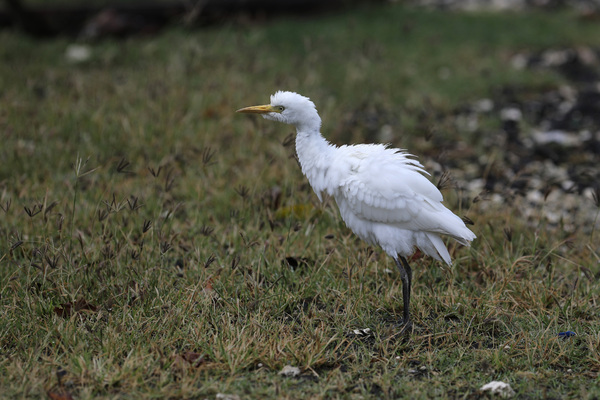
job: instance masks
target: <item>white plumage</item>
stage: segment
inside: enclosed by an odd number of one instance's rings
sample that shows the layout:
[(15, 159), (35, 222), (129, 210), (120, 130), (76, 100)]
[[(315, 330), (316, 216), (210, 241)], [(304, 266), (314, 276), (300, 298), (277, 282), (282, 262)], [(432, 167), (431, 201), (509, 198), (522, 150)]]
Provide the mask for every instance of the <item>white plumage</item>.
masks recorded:
[(364, 241), (379, 246), (394, 259), (400, 271), (403, 284), (404, 320), (405, 327), (410, 326), (409, 313), (410, 290), (412, 273), (405, 257), (410, 256), (417, 248), (427, 255), (451, 265), (450, 255), (440, 235), (447, 235), (466, 246), (476, 237), (465, 225), (463, 221), (442, 204), (443, 198), (441, 192), (429, 180), (423, 166), (404, 150), (392, 148), (381, 144), (367, 144), (336, 146), (328, 142), (320, 133), (321, 120), (313, 102), (308, 98), (292, 92), (280, 91), (271, 96), (270, 105), (246, 107), (237, 112), (262, 114), (264, 118), (293, 125), (297, 128), (296, 151), (304, 174), (321, 201), (323, 193), (327, 193), (335, 199), (343, 219), (348, 227)]

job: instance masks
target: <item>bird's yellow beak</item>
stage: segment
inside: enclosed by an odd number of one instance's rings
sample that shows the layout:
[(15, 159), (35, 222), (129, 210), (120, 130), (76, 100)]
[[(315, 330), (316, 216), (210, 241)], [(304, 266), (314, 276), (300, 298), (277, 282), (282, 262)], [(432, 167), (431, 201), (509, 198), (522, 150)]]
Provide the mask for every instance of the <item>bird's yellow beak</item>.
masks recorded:
[(257, 106), (252, 106), (243, 108), (236, 111), (237, 112), (244, 113), (248, 113), (263, 114), (271, 112), (280, 112), (280, 110), (279, 110), (274, 107), (270, 105), (261, 105)]

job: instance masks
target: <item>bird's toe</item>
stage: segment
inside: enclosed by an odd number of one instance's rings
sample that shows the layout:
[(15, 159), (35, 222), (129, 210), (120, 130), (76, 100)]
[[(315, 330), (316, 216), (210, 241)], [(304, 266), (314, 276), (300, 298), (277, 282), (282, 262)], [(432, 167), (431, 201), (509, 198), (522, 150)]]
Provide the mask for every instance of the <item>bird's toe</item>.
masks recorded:
[(402, 335), (408, 335), (412, 333), (421, 331), (424, 329), (418, 325), (414, 324), (410, 319), (406, 323), (404, 320), (400, 320), (400, 322), (396, 325), (398, 330), (398, 333)]

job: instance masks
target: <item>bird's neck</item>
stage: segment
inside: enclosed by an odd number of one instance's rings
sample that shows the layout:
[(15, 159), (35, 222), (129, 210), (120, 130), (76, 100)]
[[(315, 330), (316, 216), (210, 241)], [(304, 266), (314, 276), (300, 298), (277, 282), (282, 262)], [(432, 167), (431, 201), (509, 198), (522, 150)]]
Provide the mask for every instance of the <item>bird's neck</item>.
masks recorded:
[(318, 130), (306, 130), (298, 127), (296, 139), (296, 151), (303, 173), (318, 196), (321, 200), (321, 192), (325, 191), (331, 194), (331, 177), (327, 177), (331, 165), (336, 146), (331, 144), (322, 136)]

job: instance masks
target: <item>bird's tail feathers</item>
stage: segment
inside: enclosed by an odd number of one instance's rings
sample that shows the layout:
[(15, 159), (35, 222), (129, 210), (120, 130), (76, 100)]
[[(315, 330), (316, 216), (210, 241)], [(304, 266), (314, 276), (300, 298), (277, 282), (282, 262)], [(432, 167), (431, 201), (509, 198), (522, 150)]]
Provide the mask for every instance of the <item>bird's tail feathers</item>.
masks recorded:
[(446, 246), (440, 236), (434, 233), (427, 233), (426, 236), (429, 240), (437, 253), (438, 257), (434, 254), (429, 254), (433, 257), (441, 261), (443, 260), (450, 267), (452, 264), (451, 258)]
[(470, 229), (469, 230), (462, 219), (448, 210), (446, 223), (443, 227), (443, 229), (440, 233), (450, 236), (463, 246), (469, 247), (471, 242), (477, 237)]
[(463, 246), (470, 247), (470, 242), (474, 240), (476, 236), (473, 232), (464, 225), (462, 226), (458, 232), (453, 232), (449, 235)]

